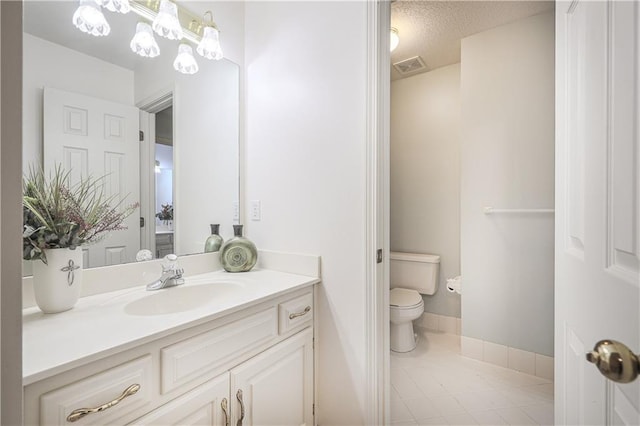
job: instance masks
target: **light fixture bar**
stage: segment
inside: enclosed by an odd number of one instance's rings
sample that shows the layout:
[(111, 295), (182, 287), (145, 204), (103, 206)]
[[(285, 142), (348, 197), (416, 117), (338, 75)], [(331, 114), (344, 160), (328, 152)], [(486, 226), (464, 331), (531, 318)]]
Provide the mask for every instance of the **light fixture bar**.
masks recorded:
[[(178, 11), (178, 19), (183, 30), (183, 38), (197, 45), (200, 41), (202, 37), (202, 31), (203, 27), (200, 22), (202, 18), (195, 15), (182, 7), (176, 3)], [(158, 0), (130, 0), (131, 11), (149, 22), (153, 21), (159, 9), (160, 1)]]

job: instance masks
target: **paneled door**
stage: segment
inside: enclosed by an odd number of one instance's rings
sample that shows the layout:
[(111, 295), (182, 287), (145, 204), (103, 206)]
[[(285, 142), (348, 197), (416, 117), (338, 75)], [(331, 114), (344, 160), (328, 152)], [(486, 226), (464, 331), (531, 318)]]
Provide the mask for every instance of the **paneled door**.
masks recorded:
[[(638, 370), (637, 359), (612, 341), (621, 342), (637, 354), (640, 350), (640, 212), (639, 135), (640, 127), (639, 90), (640, 4), (636, 1), (595, 1), (582, 0), (556, 2), (556, 210), (556, 329), (555, 344), (556, 390), (555, 423), (559, 425), (608, 424), (640, 425), (640, 380), (630, 381)], [(594, 352), (594, 344), (606, 340)]]
[[(140, 200), (139, 177), (139, 114), (137, 108), (88, 96), (45, 87), (44, 96), (43, 126), (44, 130), (43, 141), (44, 170), (47, 175), (57, 164), (61, 164), (70, 174), (71, 184), (76, 183), (89, 175), (95, 178), (104, 176), (106, 196), (115, 195), (115, 200), (123, 200), (126, 205)], [(96, 244), (83, 247), (84, 256), (83, 261), (84, 268), (118, 264), (133, 261), (140, 246), (139, 209), (126, 219), (124, 225), (127, 229), (111, 232), (108, 237)]]

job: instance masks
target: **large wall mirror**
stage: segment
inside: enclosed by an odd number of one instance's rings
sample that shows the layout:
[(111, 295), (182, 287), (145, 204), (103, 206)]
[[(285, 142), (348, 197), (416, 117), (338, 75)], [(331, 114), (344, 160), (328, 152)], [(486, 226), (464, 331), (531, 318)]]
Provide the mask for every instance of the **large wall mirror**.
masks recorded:
[[(140, 209), (126, 220), (127, 231), (116, 231), (99, 244), (83, 247), (84, 267), (97, 267), (135, 261), (140, 249), (149, 249), (155, 259), (171, 252), (182, 255), (202, 252), (212, 223), (219, 223), (222, 236), (226, 239), (233, 235), (232, 225), (238, 221), (239, 195), (239, 66), (225, 59), (211, 60), (196, 56), (200, 71), (193, 75), (178, 74), (172, 65), (178, 49), (178, 42), (156, 37), (161, 54), (153, 59), (139, 57), (128, 47), (140, 18), (132, 12), (125, 15), (103, 11), (112, 29), (108, 36), (96, 37), (80, 32), (71, 23), (78, 1), (25, 1), (24, 5), (23, 84), (23, 169), (25, 173), (32, 167), (44, 167), (45, 173), (59, 163), (74, 176), (104, 176), (111, 191), (119, 194), (128, 203), (140, 202)], [(30, 276), (31, 262), (24, 261), (22, 274)]]

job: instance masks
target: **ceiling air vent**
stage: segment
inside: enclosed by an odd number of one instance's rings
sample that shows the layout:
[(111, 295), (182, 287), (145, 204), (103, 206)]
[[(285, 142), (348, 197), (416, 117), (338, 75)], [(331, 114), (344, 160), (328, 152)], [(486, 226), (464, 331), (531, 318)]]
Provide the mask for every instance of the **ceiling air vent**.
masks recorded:
[(413, 73), (418, 71), (422, 71), (426, 69), (426, 65), (425, 64), (420, 56), (417, 56), (392, 64), (399, 73), (404, 75)]

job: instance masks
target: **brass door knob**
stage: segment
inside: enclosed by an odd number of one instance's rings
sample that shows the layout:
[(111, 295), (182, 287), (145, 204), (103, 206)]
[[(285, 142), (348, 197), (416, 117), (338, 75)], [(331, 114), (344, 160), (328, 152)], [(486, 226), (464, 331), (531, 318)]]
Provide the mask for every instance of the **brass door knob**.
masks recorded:
[(632, 352), (627, 346), (622, 343), (612, 340), (601, 340), (594, 345), (594, 350), (586, 354), (586, 359), (590, 362), (596, 365), (599, 370), (604, 376), (613, 381), (621, 383), (626, 383), (631, 382), (637, 378), (640, 365), (640, 362), (637, 355)]

